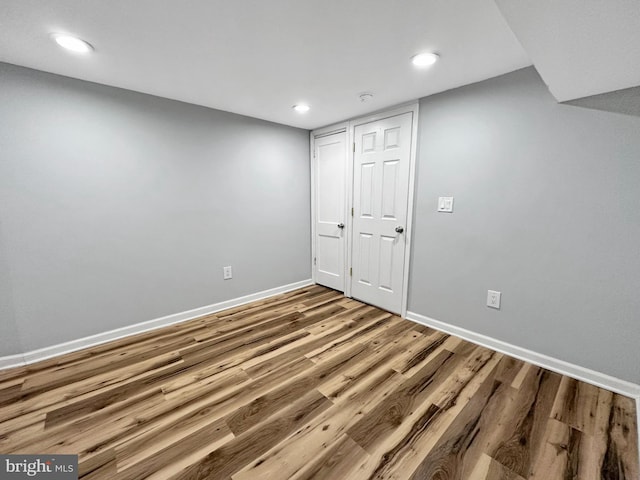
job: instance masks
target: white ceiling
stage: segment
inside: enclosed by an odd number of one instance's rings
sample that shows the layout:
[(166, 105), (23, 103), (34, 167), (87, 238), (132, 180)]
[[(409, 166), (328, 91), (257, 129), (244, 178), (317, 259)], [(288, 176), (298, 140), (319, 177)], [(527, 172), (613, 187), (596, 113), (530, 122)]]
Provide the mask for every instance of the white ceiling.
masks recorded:
[(496, 0), (502, 12), (534, 63), (536, 68), (558, 101), (565, 101), (640, 85), (640, 0)]
[[(492, 0), (188, 0), (0, 0), (0, 61), (256, 117), (308, 129), (318, 127), (529, 66), (530, 61)], [(95, 53), (84, 57), (65, 52), (48, 37), (52, 32), (71, 33), (95, 45)], [(442, 60), (428, 70), (416, 70), (408, 59), (415, 53), (431, 49), (439, 53)], [(290, 109), (297, 102), (308, 102), (313, 109), (303, 116)], [(374, 93), (373, 100), (363, 105), (357, 96), (365, 91)]]

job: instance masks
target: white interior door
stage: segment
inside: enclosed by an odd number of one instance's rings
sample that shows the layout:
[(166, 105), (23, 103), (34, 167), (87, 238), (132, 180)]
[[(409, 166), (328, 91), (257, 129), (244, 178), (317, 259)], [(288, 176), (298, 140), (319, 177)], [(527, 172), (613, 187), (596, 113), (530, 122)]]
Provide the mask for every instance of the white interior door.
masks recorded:
[(395, 313), (401, 313), (403, 296), (404, 261), (406, 245), (410, 171), (412, 123), (413, 114), (410, 112), (380, 120), (356, 126), (354, 130), (354, 143), (353, 201), (354, 213), (353, 224), (351, 293), (353, 297)]
[(314, 139), (314, 180), (315, 200), (314, 204), (315, 212), (315, 244), (314, 274), (315, 282), (343, 292), (345, 287), (345, 242), (346, 238), (345, 225), (345, 208), (346, 172), (347, 164), (346, 133), (342, 132)]

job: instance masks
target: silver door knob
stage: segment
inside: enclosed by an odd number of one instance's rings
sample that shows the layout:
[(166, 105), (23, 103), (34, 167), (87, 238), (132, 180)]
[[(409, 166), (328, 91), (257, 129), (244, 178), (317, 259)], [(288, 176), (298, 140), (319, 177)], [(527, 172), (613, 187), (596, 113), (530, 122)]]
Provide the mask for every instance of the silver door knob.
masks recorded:
[(395, 229), (396, 232), (398, 233), (402, 233), (404, 232), (404, 228), (401, 226), (397, 226)]
[(337, 227), (341, 229), (343, 229), (345, 225), (343, 224), (345, 223), (341, 223), (337, 224)]

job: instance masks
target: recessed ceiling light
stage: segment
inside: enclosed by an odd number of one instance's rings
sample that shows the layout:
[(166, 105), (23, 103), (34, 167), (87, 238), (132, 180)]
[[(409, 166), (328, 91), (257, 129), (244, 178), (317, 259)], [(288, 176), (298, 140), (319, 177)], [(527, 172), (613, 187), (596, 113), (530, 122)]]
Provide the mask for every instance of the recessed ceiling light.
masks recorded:
[(415, 55), (411, 58), (413, 65), (420, 68), (430, 66), (434, 64), (439, 59), (439, 55), (430, 52), (428, 53), (423, 53)]
[(87, 53), (93, 50), (93, 47), (87, 42), (78, 38), (69, 35), (63, 34), (54, 34), (53, 37), (57, 44), (66, 49), (76, 53)]
[(296, 112), (301, 113), (305, 113), (309, 111), (310, 110), (310, 106), (305, 104), (297, 104), (292, 107)]

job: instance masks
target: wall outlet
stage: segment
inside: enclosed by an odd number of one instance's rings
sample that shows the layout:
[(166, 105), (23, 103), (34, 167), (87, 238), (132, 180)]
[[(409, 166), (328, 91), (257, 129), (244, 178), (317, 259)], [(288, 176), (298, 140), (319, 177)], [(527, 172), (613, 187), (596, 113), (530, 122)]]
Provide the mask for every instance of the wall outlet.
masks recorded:
[(439, 197), (438, 200), (438, 207), (437, 211), (439, 212), (452, 213), (453, 211), (453, 207), (454, 197)]
[(491, 308), (500, 309), (501, 297), (501, 292), (497, 291), (488, 290), (487, 299), (487, 306)]
[(224, 267), (223, 268), (223, 279), (225, 280), (232, 279), (232, 267), (230, 266), (226, 266)]

